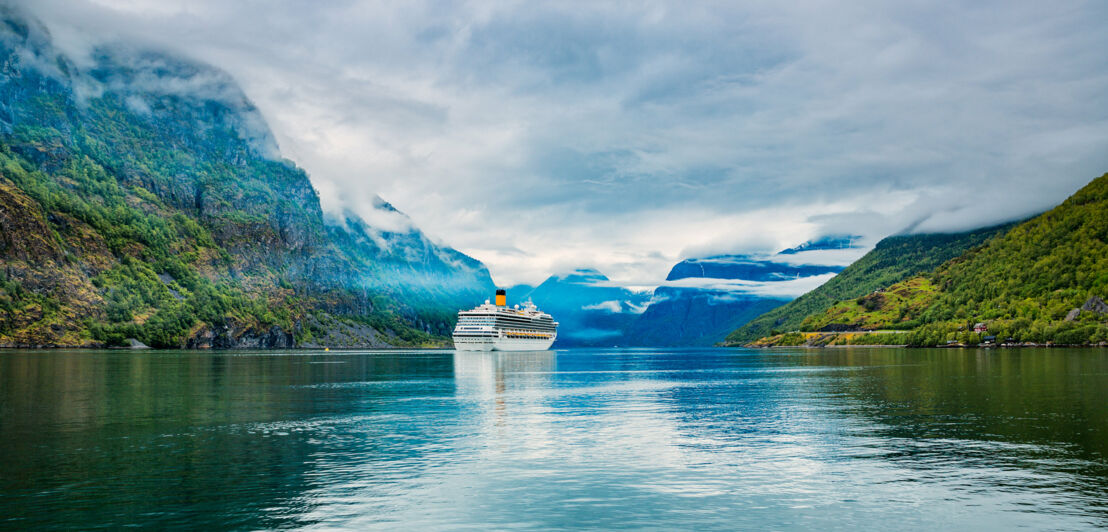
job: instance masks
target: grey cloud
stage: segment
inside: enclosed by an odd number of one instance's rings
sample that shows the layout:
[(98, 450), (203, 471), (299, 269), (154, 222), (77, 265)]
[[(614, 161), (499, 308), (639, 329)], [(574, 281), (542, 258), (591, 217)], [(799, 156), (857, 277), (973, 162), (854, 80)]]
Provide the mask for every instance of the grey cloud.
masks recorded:
[(823, 233), (863, 234), (869, 243), (896, 232), (957, 230), (1014, 219), (1048, 208), (1108, 168), (1108, 37), (1102, 30), (1108, 5), (1078, 2), (889, 3), (872, 1), (791, 5), (779, 3), (582, 2), (578, 3), (438, 2), (225, 3), (214, 0), (99, 2), (43, 0), (27, 4), (53, 27), (84, 27), (65, 39), (77, 43), (96, 35), (158, 43), (220, 66), (236, 78), (273, 126), (284, 153), (309, 170), (328, 208), (342, 209), (346, 198), (385, 197), (428, 232), (488, 262), (498, 281), (537, 280), (576, 257), (622, 283), (664, 273), (675, 258), (693, 253), (736, 253), (786, 248)]

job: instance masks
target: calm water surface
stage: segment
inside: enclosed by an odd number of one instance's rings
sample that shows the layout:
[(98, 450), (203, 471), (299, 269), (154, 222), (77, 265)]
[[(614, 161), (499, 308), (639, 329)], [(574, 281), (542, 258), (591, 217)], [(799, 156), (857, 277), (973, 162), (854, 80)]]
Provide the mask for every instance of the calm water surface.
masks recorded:
[(282, 527), (448, 529), (468, 528), (855, 529), (1078, 529), (1108, 526), (1108, 350), (915, 350), (881, 349), (766, 351), (710, 350), (577, 350), (535, 353), (369, 352), (320, 353), (0, 351), (0, 528), (116, 528), (126, 526), (253, 529)]

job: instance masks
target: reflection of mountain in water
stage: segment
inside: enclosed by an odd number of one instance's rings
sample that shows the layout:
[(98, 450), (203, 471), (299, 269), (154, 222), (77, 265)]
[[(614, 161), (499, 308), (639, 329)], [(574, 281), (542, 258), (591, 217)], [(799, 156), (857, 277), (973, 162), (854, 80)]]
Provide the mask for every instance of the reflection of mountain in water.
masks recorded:
[[(1062, 513), (1103, 523), (1108, 504), (1076, 505), (1074, 500), (1108, 501), (1108, 406), (1098, 388), (1108, 370), (1108, 352), (1083, 349), (969, 350), (855, 349), (746, 353), (715, 369), (696, 386), (677, 386), (666, 392), (680, 433), (696, 450), (726, 450), (739, 445), (746, 453), (728, 465), (741, 470), (745, 481), (777, 485), (781, 478), (835, 479), (844, 476), (886, 478), (889, 490), (944, 492), (969, 506), (981, 506), (986, 520), (997, 517), (997, 503), (987, 492), (997, 486), (1006, 492), (1004, 506), (1028, 513)], [(828, 492), (838, 489), (834, 483), (827, 484)]]
[(0, 514), (32, 529), (39, 523), (81, 523), (81, 528), (116, 528), (120, 522), (141, 522), (156, 529), (184, 522), (197, 529), (264, 529), (311, 525), (316, 491), (333, 498), (328, 488), (356, 481), (366, 484), (365, 493), (388, 492), (396, 463), (427, 463), (419, 455), (429, 452), (409, 442), (452, 432), (449, 424), (403, 413), (418, 404), (454, 396), (453, 371), (448, 355), (434, 352), (385, 357), (341, 354), (278, 355), (245, 353), (211, 354), (160, 352), (135, 356), (129, 353), (6, 352), (0, 359), (0, 450)]
[(1086, 349), (984, 351), (875, 349), (776, 350), (668, 349), (586, 350), (527, 353), (463, 353), (412, 351), (353, 353), (246, 353), (8, 352), (0, 360), (0, 514), (19, 529), (163, 527), (185, 522), (196, 528), (284, 528), (316, 526), (357, 530), (405, 525), (414, 529), (570, 528), (763, 529), (788, 521), (802, 528), (834, 529), (857, 525), (858, 518), (913, 529), (1082, 529), (1108, 523), (1108, 405), (1103, 400), (1108, 352)]
[[(805, 366), (823, 366), (860, 372), (868, 378), (826, 380), (826, 392), (846, 397), (842, 412), (871, 422), (875, 434), (885, 438), (924, 438), (932, 443), (911, 448), (916, 451), (934, 453), (940, 440), (950, 447), (943, 452), (975, 459), (1010, 459), (1029, 460), (1035, 446), (1065, 441), (1073, 443), (1072, 451), (1098, 463), (1100, 472), (1108, 479), (1108, 404), (1100, 393), (1088, 387), (1095, 376), (1108, 374), (1108, 351), (1076, 349), (949, 350), (943, 349), (858, 349), (838, 353), (790, 357), (794, 364)], [(974, 439), (1008, 444), (981, 454), (992, 446), (969, 444)]]

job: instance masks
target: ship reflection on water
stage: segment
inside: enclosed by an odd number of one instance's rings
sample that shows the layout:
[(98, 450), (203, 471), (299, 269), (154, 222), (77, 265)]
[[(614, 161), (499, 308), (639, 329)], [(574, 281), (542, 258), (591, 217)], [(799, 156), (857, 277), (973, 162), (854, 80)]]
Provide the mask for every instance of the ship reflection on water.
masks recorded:
[(528, 395), (525, 390), (541, 390), (549, 387), (557, 370), (557, 357), (553, 350), (541, 351), (499, 352), (475, 352), (457, 351), (453, 357), (455, 382), (458, 400), (470, 402), (478, 409), (488, 409), (493, 423), (502, 427), (509, 406), (507, 396), (511, 391), (512, 401), (526, 403)]
[(339, 352), (8, 352), (0, 363), (0, 528), (39, 529), (147, 528), (248, 529), (304, 528), (453, 530), (458, 529), (872, 529), (889, 522), (899, 529), (1094, 529), (1108, 525), (1108, 411), (1108, 350), (1072, 349), (983, 351), (879, 349), (800, 350), (642, 349), (449, 353), (442, 350)]

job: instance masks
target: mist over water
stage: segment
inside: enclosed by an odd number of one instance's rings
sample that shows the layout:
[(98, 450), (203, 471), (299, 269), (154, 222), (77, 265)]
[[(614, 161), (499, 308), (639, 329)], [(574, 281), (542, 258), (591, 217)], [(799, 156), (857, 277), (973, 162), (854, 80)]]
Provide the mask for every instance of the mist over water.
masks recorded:
[(132, 525), (226, 528), (316, 527), (437, 529), (474, 528), (876, 528), (1083, 529), (1108, 525), (1108, 349), (984, 350), (831, 349), (814, 351), (686, 350), (581, 350), (526, 353), (463, 353), (419, 351), (317, 353), (13, 351), (0, 354), (0, 527), (83, 529)]

